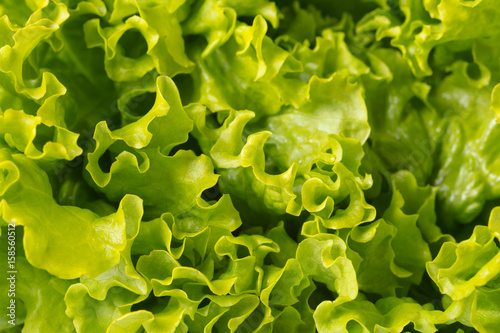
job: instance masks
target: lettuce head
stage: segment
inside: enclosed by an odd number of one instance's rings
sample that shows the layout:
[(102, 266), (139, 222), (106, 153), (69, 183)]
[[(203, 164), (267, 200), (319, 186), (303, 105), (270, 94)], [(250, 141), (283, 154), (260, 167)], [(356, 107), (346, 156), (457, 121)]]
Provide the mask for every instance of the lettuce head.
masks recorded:
[(266, 333), (499, 332), (500, 326), (500, 11), (498, 0), (253, 0), (1, 0), (0, 5), (0, 309), (0, 331), (8, 333), (186, 333)]

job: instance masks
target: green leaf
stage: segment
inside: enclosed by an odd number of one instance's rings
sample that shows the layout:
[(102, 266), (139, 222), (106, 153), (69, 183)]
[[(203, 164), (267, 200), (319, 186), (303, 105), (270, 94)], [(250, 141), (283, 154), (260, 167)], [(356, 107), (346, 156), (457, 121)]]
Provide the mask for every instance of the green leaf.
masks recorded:
[(88, 290), (83, 284), (75, 283), (67, 291), (64, 299), (66, 306), (66, 315), (72, 319), (77, 332), (107, 332), (108, 328), (114, 321), (130, 312), (131, 306), (137, 299), (137, 295), (119, 287), (114, 287), (110, 289), (104, 300), (97, 300), (89, 296)]
[[(16, 253), (14, 263), (14, 269), (8, 265), (8, 258), (12, 256), (12, 251), (8, 247), (7, 237), (13, 239), (12, 229), (2, 229), (2, 244), (7, 245), (2, 247), (1, 252), (2, 258), (1, 263), (5, 268), (0, 285), (1, 292), (6, 296), (2, 298), (2, 305), (6, 310), (12, 300), (14, 300), (15, 325), (24, 325), (24, 330), (37, 330), (65, 332), (75, 332), (72, 322), (65, 314), (64, 297), (67, 289), (75, 280), (63, 280), (51, 275), (45, 271), (31, 266), (24, 256), (21, 240), (22, 234), (22, 228), (18, 226), (15, 230)], [(13, 317), (5, 316), (0, 322), (0, 327), (3, 331), (20, 326), (14, 326), (7, 322)], [(11, 313), (9, 309), (5, 314)], [(11, 265), (13, 259), (9, 259)]]
[(492, 232), (496, 233), (495, 224), (498, 209), (495, 209), (492, 213), (490, 220), (490, 229), (485, 226), (476, 226), (472, 235), (470, 238), (459, 243), (449, 242), (444, 243), (437, 257), (432, 261), (427, 264), (427, 270), (430, 276), (438, 286), (443, 294), (449, 295), (453, 301), (458, 301), (464, 299), (474, 293), (478, 287), (484, 286), (495, 280), (500, 271), (498, 263), (500, 260), (500, 251), (495, 241), (495, 237)]
[(445, 321), (441, 311), (436, 311), (432, 309), (432, 305), (428, 304), (423, 306), (408, 298), (401, 298), (389, 297), (380, 299), (374, 304), (368, 301), (359, 299), (349, 302), (341, 304), (337, 304), (329, 302), (325, 302), (321, 303), (315, 313), (315, 320), (319, 332), (327, 332), (331, 331), (348, 332), (352, 330), (356, 330), (360, 332), (384, 331), (393, 332), (402, 332), (405, 326), (410, 323), (414, 324), (415, 330), (422, 332), (437, 332), (435, 324), (440, 324)]
[[(32, 159), (43, 159), (47, 160), (60, 159), (71, 160), (82, 153), (82, 149), (77, 144), (78, 135), (67, 130), (61, 127), (56, 127), (51, 131), (49, 127), (42, 127), (42, 117), (29, 115), (20, 110), (16, 110), (8, 109), (0, 115), (0, 135), (3, 135), (5, 141), (12, 147), (17, 149), (22, 152), (28, 157)], [(45, 135), (54, 141), (48, 141), (44, 143), (42, 152), (37, 148), (34, 141), (44, 140)]]
[[(26, 258), (35, 267), (45, 269), (50, 273), (62, 278), (75, 278), (85, 274), (94, 277), (119, 263), (120, 253), (126, 247), (126, 224), (128, 220), (139, 221), (142, 215), (142, 200), (136, 196), (128, 195), (123, 198), (116, 213), (107, 216), (101, 217), (91, 211), (73, 206), (59, 206), (52, 196), (52, 190), (46, 174), (32, 161), (21, 154), (11, 154), (8, 149), (1, 149), (1, 169), (6, 176), (0, 191), (1, 195), (2, 218), (7, 221), (14, 221), (18, 224), (24, 226), (24, 239)], [(33, 209), (33, 205), (38, 208)]]

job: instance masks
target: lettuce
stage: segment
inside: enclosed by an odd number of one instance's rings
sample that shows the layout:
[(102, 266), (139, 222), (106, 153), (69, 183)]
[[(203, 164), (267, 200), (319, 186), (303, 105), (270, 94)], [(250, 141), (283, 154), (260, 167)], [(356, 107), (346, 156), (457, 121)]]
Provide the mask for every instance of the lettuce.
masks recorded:
[(500, 9), (494, 0), (363, 0), (343, 1), (138, 0), (4, 0), (0, 5), (0, 227), (2, 332), (260, 332), (496, 332), (500, 326), (500, 86)]

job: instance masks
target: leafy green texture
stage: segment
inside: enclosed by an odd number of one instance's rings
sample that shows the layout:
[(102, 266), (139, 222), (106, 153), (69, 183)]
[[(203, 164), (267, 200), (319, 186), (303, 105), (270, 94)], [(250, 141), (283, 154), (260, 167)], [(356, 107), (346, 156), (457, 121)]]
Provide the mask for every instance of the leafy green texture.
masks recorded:
[[(1, 170), (5, 177), (1, 190), (2, 196), (2, 218), (7, 221), (12, 221), (24, 227), (24, 236), (23, 241), (27, 259), (36, 267), (44, 269), (53, 274), (62, 278), (74, 278), (84, 275), (95, 276), (114, 266), (119, 262), (120, 252), (126, 247), (126, 226), (127, 220), (133, 220), (138, 224), (142, 215), (142, 201), (137, 197), (128, 195), (123, 198), (117, 212), (111, 215), (102, 217), (91, 211), (72, 206), (61, 206), (53, 199), (51, 187), (46, 174), (32, 161), (21, 154), (10, 154), (9, 150), (5, 148), (0, 151), (2, 157)], [(33, 205), (39, 208), (33, 210)]]
[(0, 327), (1, 332), (113, 333), (304, 332), (497, 332), (500, 325), (500, 22), (497, 0), (389, 0), (315, 1), (171, 0), (5, 0), (0, 3), (0, 152), (1, 308), (5, 310), (15, 301), (16, 320), (2, 313)]

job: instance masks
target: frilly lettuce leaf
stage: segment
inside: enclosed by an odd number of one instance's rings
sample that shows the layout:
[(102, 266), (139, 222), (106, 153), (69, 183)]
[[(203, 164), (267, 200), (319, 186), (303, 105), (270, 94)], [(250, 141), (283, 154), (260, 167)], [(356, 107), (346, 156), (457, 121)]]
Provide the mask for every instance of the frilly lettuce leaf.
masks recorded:
[(150, 51), (158, 41), (159, 37), (158, 33), (149, 27), (146, 21), (137, 16), (132, 16), (126, 20), (124, 24), (102, 29), (99, 24), (99, 19), (94, 19), (86, 22), (84, 27), (87, 46), (90, 48), (95, 47), (102, 47), (105, 51), (106, 56), (105, 61), (105, 67), (109, 77), (115, 81), (129, 81), (140, 78), (154, 68), (154, 63), (152, 58), (146, 54), (142, 55), (136, 59), (132, 59), (124, 54), (123, 48), (118, 48), (118, 43), (126, 32), (133, 29), (140, 32), (141, 36), (145, 36), (148, 49), (146, 53)]
[(300, 243), (297, 250), (297, 259), (304, 273), (314, 280), (325, 284), (329, 290), (334, 292), (339, 296), (333, 302), (333, 304), (339, 304), (356, 298), (358, 291), (356, 275), (352, 262), (346, 256), (346, 245), (338, 236), (324, 234), (311, 238), (305, 240)]
[[(6, 315), (0, 322), (0, 329), (7, 332), (9, 328), (14, 330), (24, 323), (24, 330), (35, 330), (70, 332), (75, 332), (70, 319), (65, 314), (64, 296), (67, 290), (76, 280), (62, 280), (50, 274), (45, 271), (34, 267), (28, 262), (24, 256), (22, 244), (19, 241), (16, 246), (15, 272), (5, 270), (2, 274), (2, 281), (0, 284), (0, 290), (6, 295), (8, 295), (12, 279), (7, 279), (15, 275), (15, 286), (16, 298), (15, 309), (16, 315), (15, 326), (10, 325), (7, 321), (12, 319)], [(7, 261), (8, 256), (7, 245), (1, 249), (3, 267), (9, 267)], [(6, 309), (10, 304), (10, 299), (6, 297), (2, 298), (2, 304)], [(12, 229), (3, 228), (2, 233), (2, 240), (7, 240), (7, 232)], [(18, 237), (21, 236), (23, 231), (21, 227), (16, 227), (15, 231)]]
[[(214, 111), (228, 109), (243, 110), (247, 109), (255, 112), (258, 117), (268, 114), (274, 114), (278, 112), (283, 102), (295, 98), (292, 91), (286, 90), (300, 85), (303, 90), (306, 85), (295, 79), (286, 80), (282, 77), (287, 73), (299, 71), (302, 65), (286, 51), (274, 43), (266, 34), (268, 28), (265, 20), (261, 15), (257, 15), (251, 26), (238, 22), (230, 36), (224, 44), (207, 54), (196, 45), (192, 45), (193, 55), (198, 65), (192, 75), (195, 88), (201, 92), (193, 95), (191, 102), (199, 102), (204, 104)], [(225, 74), (230, 72), (230, 76)]]
[[(225, 331), (229, 327), (233, 332), (252, 313), (259, 303), (257, 296), (246, 294), (227, 295), (230, 291), (245, 280), (250, 281), (254, 279), (244, 276), (248, 271), (244, 269), (238, 271), (244, 275), (237, 277), (228, 277), (234, 274), (231, 265), (227, 267), (229, 271), (221, 275), (219, 279), (209, 280), (213, 275), (214, 262), (209, 259), (208, 264), (202, 264), (200, 268), (209, 274), (208, 276), (196, 268), (183, 267), (165, 251), (153, 251), (149, 256), (141, 256), (137, 265), (139, 271), (152, 280), (154, 294), (159, 297), (169, 296), (170, 300), (169, 305), (161, 313), (155, 314), (160, 320), (163, 312), (171, 316), (176, 315), (178, 319), (166, 318), (164, 324), (158, 327), (159, 330), (168, 322), (174, 328), (186, 330), (188, 326), (196, 330), (215, 325)], [(252, 261), (250, 256), (248, 260), (235, 260), (234, 264), (241, 268), (247, 265), (251, 272)], [(165, 263), (161, 272), (153, 268), (158, 259)], [(198, 308), (199, 305), (206, 296), (209, 301), (207, 306)], [(188, 315), (191, 319), (181, 320)], [(208, 316), (209, 321), (203, 318)], [(201, 322), (194, 319), (199, 318)], [(173, 303), (171, 309), (168, 308)]]
[(244, 1), (238, 0), (223, 0), (219, 2), (221, 6), (233, 8), (236, 12), (238, 16), (256, 16), (260, 14), (264, 18), (271, 23), (274, 28), (278, 27), (279, 19), (279, 15), (277, 6), (274, 2), (266, 0), (261, 0), (253, 2), (250, 4)]
[(50, 331), (73, 332), (73, 326), (70, 320), (65, 314), (65, 305), (63, 301), (64, 297), (66, 291), (74, 281), (68, 280), (62, 280), (32, 266), (25, 260), (22, 259), (18, 261), (18, 270), (24, 272), (16, 277), (21, 281), (26, 281), (17, 285), (19, 299), (26, 305), (26, 313), (25, 324), (22, 330), (39, 330)]
[[(60, 159), (71, 160), (82, 153), (82, 149), (77, 144), (78, 134), (73, 133), (62, 127), (54, 127), (54, 128), (43, 126), (42, 117), (38, 116), (32, 116), (21, 110), (15, 110), (9, 109), (0, 114), (0, 135), (2, 135), (6, 143), (24, 153), (24, 155), (32, 159), (42, 159), (47, 160)], [(37, 148), (36, 141), (38, 145), (45, 140), (53, 139), (44, 143), (41, 151)]]
[(35, 100), (47, 100), (57, 92), (64, 89), (64, 87), (51, 72), (43, 72), (41, 80), (31, 80), (23, 76), (23, 64), (35, 47), (43, 41), (49, 44), (52, 49), (57, 50), (61, 48), (61, 41), (55, 33), (59, 27), (69, 16), (66, 6), (62, 4), (53, 4), (54, 10), (50, 11), (44, 11), (39, 7), (30, 17), (23, 28), (19, 28), (12, 26), (7, 18), (3, 20), (4, 29), (11, 31), (2, 46), (2, 54), (0, 58), (0, 69), (3, 82), (10, 81), (9, 88), (14, 89), (17, 93), (24, 94)]
[[(138, 263), (138, 270), (152, 280), (154, 293), (161, 297), (168, 294), (184, 284), (193, 285), (192, 290), (184, 289), (192, 299), (199, 300), (203, 295), (201, 286), (206, 285), (214, 295), (238, 294), (244, 290), (259, 290), (261, 285), (263, 272), (260, 267), (263, 263), (263, 259), (270, 251), (277, 252), (279, 248), (270, 240), (258, 235), (247, 236), (243, 235), (236, 238), (228, 235), (220, 237), (215, 244), (213, 253), (207, 253), (206, 258), (198, 265), (198, 269), (183, 266), (170, 254), (166, 251), (159, 250), (153, 251), (147, 256), (141, 256)], [(154, 268), (154, 263), (159, 261), (168, 263), (161, 272)], [(246, 248), (249, 254), (248, 256), (237, 255), (240, 247)], [(225, 260), (221, 261), (223, 256), (228, 256)], [(218, 276), (218, 279), (213, 279), (214, 275)]]
[(441, 311), (435, 311), (431, 304), (421, 305), (409, 298), (403, 298), (389, 297), (378, 300), (375, 304), (367, 300), (359, 299), (339, 305), (331, 302), (325, 302), (320, 304), (315, 314), (315, 320), (319, 332), (329, 332), (333, 330), (340, 332), (350, 332), (355, 330), (361, 332), (403, 332), (405, 327), (412, 322), (415, 329), (420, 332), (437, 332), (436, 324), (440, 324), (445, 322), (446, 318)]
[[(391, 75), (384, 78), (378, 78), (373, 75), (362, 77), (367, 88), (367, 104), (372, 132), (371, 138), (373, 148), (384, 165), (391, 172), (408, 169), (416, 176), (418, 184), (430, 183), (438, 187), (437, 200), (441, 208), (438, 217), (444, 221), (448, 231), (457, 228), (455, 222), (468, 223), (474, 220), (482, 210), (486, 201), (496, 198), (498, 194), (496, 187), (498, 174), (495, 161), (487, 158), (496, 148), (492, 143), (498, 136), (498, 127), (490, 107), (490, 102), (494, 96), (490, 82), (490, 69), (475, 60), (469, 63), (462, 60), (454, 60), (453, 64), (447, 64), (446, 70), (451, 73), (440, 81), (427, 83), (417, 80), (406, 66), (401, 56), (396, 52), (384, 49), (373, 51), (377, 56), (384, 60)], [(470, 69), (477, 67), (477, 74)], [(490, 61), (482, 60), (489, 65)]]
[(65, 86), (58, 80), (54, 74), (43, 70), (36, 60), (38, 51), (45, 48), (54, 51), (60, 51), (64, 42), (57, 33), (60, 25), (64, 23), (69, 15), (66, 8), (63, 4), (53, 5), (52, 11), (43, 11), (41, 7), (33, 13), (24, 27), (17, 27), (11, 24), (7, 16), (3, 16), (1, 23), (2, 29), (5, 33), (1, 46), (3, 51), (0, 57), (0, 67), (3, 96), (0, 106), (3, 110), (2, 115), (1, 134), (9, 145), (25, 153), (28, 157), (48, 161), (59, 159), (71, 160), (83, 152), (76, 142), (78, 134), (68, 130), (64, 117), (61, 99), (67, 92)]
[[(415, 284), (419, 284), (424, 270), (424, 265), (432, 258), (428, 244), (424, 240), (418, 225), (418, 217), (416, 214), (410, 215), (406, 215), (402, 208), (403, 208), (407, 201), (412, 200), (409, 198), (405, 200), (395, 184), (393, 196), (390, 206), (384, 213), (383, 217), (396, 227), (398, 231), (391, 244), (396, 254), (395, 263), (404, 270), (412, 273), (410, 281)], [(410, 180), (412, 176), (407, 176)]]
[[(73, 206), (62, 206), (56, 203), (52, 195), (52, 189), (46, 174), (38, 167), (36, 163), (21, 154), (13, 154), (5, 147), (1, 152), (1, 168), (5, 176), (0, 188), (1, 200), (1, 216), (6, 221), (12, 221), (25, 227), (23, 240), (27, 259), (34, 267), (46, 269), (50, 273), (62, 278), (75, 278), (83, 275), (96, 276), (117, 264), (120, 259), (120, 252), (126, 247), (126, 220), (140, 220), (142, 216), (142, 200), (135, 196), (128, 195), (123, 198), (116, 213), (102, 217), (88, 210)], [(38, 211), (29, 207), (37, 203)]]
[(230, 236), (237, 226), (229, 224), (222, 224), (218, 226), (199, 223), (195, 226), (189, 228), (189, 224), (194, 224), (193, 221), (188, 221), (181, 219), (175, 219), (171, 213), (165, 213), (159, 218), (143, 224), (132, 249), (132, 255), (139, 255), (148, 254), (154, 250), (165, 250), (175, 259), (180, 259), (181, 257), (195, 267), (213, 253), (213, 246), (221, 237)]
[(449, 242), (444, 243), (439, 254), (433, 261), (428, 263), (427, 268), (431, 277), (440, 288), (443, 294), (449, 295), (454, 300), (460, 300), (466, 298), (477, 288), (488, 284), (489, 280), (495, 280), (499, 273), (498, 261), (500, 257), (499, 249), (495, 241), (496, 234), (498, 233), (498, 207), (492, 211), (489, 224), (489, 228), (485, 226), (477, 226), (474, 231), (470, 239), (464, 241), (459, 243)]
[[(186, 109), (195, 123), (195, 135), (199, 141), (203, 151), (214, 159), (221, 177), (220, 185), (223, 190), (230, 190), (236, 201), (243, 201), (248, 190), (258, 195), (237, 206), (248, 205), (252, 208), (264, 206), (270, 214), (288, 213), (298, 215), (302, 209), (301, 185), (310, 178), (318, 181), (316, 174), (307, 174), (317, 161), (331, 163), (333, 157), (324, 154), (329, 148), (338, 150), (329, 135), (346, 136), (364, 142), (369, 132), (361, 86), (351, 82), (347, 74), (335, 74), (323, 79), (315, 76), (306, 82), (285, 73), (298, 73), (309, 62), (311, 57), (304, 48), (302, 59), (273, 44), (267, 36), (262, 37), (267, 28), (263, 19), (257, 16), (251, 27), (243, 25), (236, 27), (233, 37), (214, 51), (200, 56), (200, 73), (194, 72), (194, 82), (207, 92), (194, 101), (207, 105), (217, 116), (216, 130), (209, 126), (211, 121), (206, 118), (212, 112), (195, 104)], [(281, 96), (282, 102), (275, 104), (280, 99), (273, 98), (273, 104), (267, 103), (261, 105), (245, 104), (245, 100), (239, 99), (216, 105), (209, 102), (216, 99), (220, 103), (226, 98), (239, 95), (234, 93), (242, 89), (242, 81), (255, 86), (255, 90), (246, 88), (245, 93), (264, 91), (268, 97), (270, 90)], [(346, 54), (350, 54), (345, 45), (341, 34), (333, 41), (333, 35), (324, 34), (329, 43), (319, 48), (335, 47), (335, 43), (340, 44)], [(222, 79), (218, 67), (229, 66), (233, 69), (234, 80)], [(347, 196), (345, 187), (349, 186), (353, 192), (363, 191), (354, 184), (344, 186), (335, 200), (341, 201)], [(352, 222), (337, 223), (337, 227), (370, 220), (373, 211), (363, 218), (363, 213)], [(293, 86), (300, 89), (299, 101), (286, 91)], [(353, 197), (352, 210), (359, 200), (363, 203), (363, 195), (356, 193)], [(254, 125), (265, 113), (270, 114), (262, 126)], [(369, 187), (370, 179), (358, 181), (364, 190)], [(292, 103), (274, 115), (282, 103)], [(318, 159), (308, 160), (305, 155), (325, 156)], [(243, 184), (239, 193), (233, 192), (237, 184)], [(331, 207), (326, 209), (322, 217), (331, 215)], [(254, 98), (251, 103), (265, 101), (260, 98)], [(299, 125), (304, 134), (296, 135)], [(278, 151), (290, 151), (290, 155), (284, 155)], [(316, 201), (318, 195), (306, 195)], [(224, 114), (223, 109), (229, 109), (229, 115)], [(330, 114), (331, 109), (335, 109), (338, 114)], [(246, 141), (238, 139), (242, 135), (246, 136)], [(255, 111), (237, 111), (246, 108)], [(215, 89), (231, 89), (224, 92)], [(222, 57), (228, 60), (221, 64)], [(292, 152), (288, 146), (296, 147)], [(296, 179), (296, 175), (306, 174)], [(364, 204), (368, 211), (370, 205)], [(344, 163), (351, 163), (345, 158)], [(209, 87), (216, 84), (215, 88)], [(328, 177), (323, 177), (322, 182)]]
[[(110, 131), (104, 123), (98, 124), (94, 136), (97, 143), (95, 151), (89, 154), (87, 168), (92, 179), (105, 195), (112, 200), (127, 193), (133, 193), (148, 201), (146, 208), (150, 215), (157, 216), (169, 210), (176, 216), (181, 216), (186, 222), (195, 219), (209, 219), (217, 217), (223, 223), (238, 224), (238, 214), (232, 207), (231, 200), (225, 197), (211, 207), (200, 197), (203, 191), (215, 185), (218, 177), (214, 173), (211, 161), (205, 156), (197, 156), (191, 151), (179, 151), (173, 156), (166, 156), (172, 147), (187, 140), (187, 134), (191, 127), (191, 122), (185, 114), (180, 102), (177, 90), (171, 80), (165, 77), (159, 77), (157, 84), (157, 100), (151, 110), (142, 118), (115, 131)], [(102, 170), (99, 161), (106, 152), (117, 159), (110, 165), (109, 173)], [(144, 187), (145, 181), (160, 175), (165, 185), (158, 184), (157, 188)]]
[[(108, 76), (115, 81), (120, 82), (140, 79), (147, 73), (153, 69), (163, 75), (174, 75), (191, 71), (193, 64), (187, 57), (184, 51), (184, 43), (179, 18), (185, 10), (181, 3), (176, 6), (155, 2), (151, 4), (144, 2), (130, 2), (125, 1), (115, 3), (111, 13), (110, 21), (114, 22), (114, 26), (102, 28), (98, 19), (89, 20), (84, 24), (85, 34), (85, 40), (89, 48), (100, 47), (105, 50), (105, 66)], [(130, 50), (140, 49), (137, 45), (141, 41), (147, 46), (137, 54)], [(128, 33), (133, 33), (130, 38), (123, 37)], [(121, 20), (128, 17), (125, 22)]]
[(424, 183), (430, 176), (434, 167), (434, 161), (432, 156), (436, 148), (437, 135), (434, 134), (434, 128), (432, 124), (437, 121), (432, 108), (426, 100), (430, 89), (428, 85), (415, 79), (398, 51), (387, 49), (374, 50), (371, 54), (379, 59), (383, 65), (386, 72), (384, 76), (377, 76), (371, 75), (362, 77), (366, 89), (366, 100), (371, 130), (372, 147), (388, 170), (392, 172), (402, 169), (410, 170), (417, 178), (420, 184)]
[(315, 39), (316, 44), (313, 50), (308, 43), (300, 44), (291, 52), (303, 65), (304, 71), (303, 76), (317, 76), (321, 78), (328, 78), (334, 73), (349, 73), (353, 75), (358, 75), (367, 74), (370, 69), (365, 63), (352, 54), (345, 40), (345, 33), (336, 31), (332, 29), (326, 29), (321, 32), (321, 36)]
[[(375, 213), (365, 201), (362, 191), (370, 187), (371, 179), (362, 177), (358, 172), (359, 163), (363, 155), (360, 142), (364, 141), (368, 132), (366, 114), (359, 86), (349, 83), (346, 75), (334, 75), (328, 79), (311, 78), (308, 89), (309, 101), (298, 110), (290, 108), (277, 115), (269, 117), (262, 129), (267, 130), (249, 134), (246, 142), (239, 138), (245, 133), (245, 128), (254, 129), (249, 123), (253, 118), (254, 114), (248, 111), (230, 111), (223, 121), (219, 128), (213, 129), (207, 122), (208, 109), (193, 104), (187, 110), (195, 124), (195, 135), (200, 138), (202, 149), (208, 152), (215, 161), (221, 175), (220, 187), (224, 189), (238, 188), (234, 184), (239, 184), (240, 193), (230, 192), (234, 197), (245, 198), (247, 189), (259, 195), (246, 202), (251, 207), (263, 206), (273, 214), (287, 212), (297, 216), (304, 207), (313, 213), (323, 210), (322, 218), (330, 218), (333, 201), (316, 202), (325, 194), (340, 202), (351, 192), (353, 202), (349, 211), (359, 208), (359, 202), (365, 209), (349, 221), (341, 222), (324, 222), (330, 227), (341, 228), (373, 219)], [(330, 121), (325, 121), (328, 111), (332, 107), (341, 114), (331, 116)], [(317, 170), (311, 171), (318, 164), (324, 165), (327, 171)], [(359, 119), (350, 115), (350, 108), (354, 109)], [(280, 174), (270, 174), (266, 169), (276, 170)], [(339, 215), (338, 220), (349, 219), (347, 211), (342, 219)], [(339, 180), (334, 184), (330, 177), (337, 176)], [(336, 163), (332, 171), (328, 171), (328, 166)], [(306, 159), (305, 155), (318, 157), (310, 160)], [(303, 133), (296, 135), (299, 125)], [(288, 154), (276, 153), (279, 151), (288, 151)], [(294, 187), (302, 188), (301, 192), (296, 191)], [(293, 150), (288, 149), (289, 145), (294, 146)], [(321, 90), (329, 93), (320, 94)]]
[[(304, 327), (299, 310), (290, 307), (297, 302), (297, 297), (310, 284), (296, 259), (289, 259), (281, 270), (271, 266), (262, 266), (264, 258), (269, 255), (278, 255), (278, 248), (274, 242), (261, 236), (245, 235), (234, 237), (229, 234), (215, 238), (214, 252), (202, 253), (195, 249), (200, 256), (207, 259), (196, 268), (182, 267), (174, 257), (180, 258), (179, 252), (189, 253), (190, 242), (185, 238), (182, 246), (174, 249), (168, 243), (171, 239), (170, 225), (174, 222), (166, 215), (161, 223), (159, 219), (142, 225), (151, 228), (162, 228), (164, 236), (159, 239), (156, 248), (164, 247), (168, 251), (153, 251), (147, 256), (140, 256), (137, 269), (151, 279), (155, 295), (182, 298), (189, 306), (191, 314), (184, 320), (190, 330), (196, 331), (213, 326), (224, 331), (229, 327), (233, 330), (237, 327), (241, 329), (255, 325), (266, 331), (276, 325), (285, 325), (275, 321), (283, 315), (293, 316), (296, 327)], [(150, 253), (147, 248), (156, 247), (143, 243), (135, 243), (134, 252)], [(167, 261), (170, 265), (164, 265), (168, 270), (163, 273), (154, 268), (157, 260)], [(261, 304), (255, 295), (241, 293), (244, 289), (248, 292), (259, 292), (262, 287)], [(276, 229), (273, 235), (283, 240), (284, 230)], [(274, 308), (280, 305), (288, 306), (283, 313)], [(205, 296), (210, 302), (205, 306), (199, 305)], [(181, 284), (184, 292), (179, 294), (178, 289)], [(207, 296), (205, 291), (207, 287), (210, 292)]]
[[(390, 43), (401, 50), (410, 67), (417, 77), (425, 75), (430, 75), (432, 71), (428, 63), (428, 55), (436, 45), (455, 42), (467, 43), (467, 41), (477, 38), (496, 36), (500, 31), (500, 26), (489, 19), (492, 15), (496, 15), (498, 9), (494, 1), (475, 1), (471, 2), (463, 1), (417, 1), (409, 0), (400, 2), (400, 9), (406, 17), (397, 34)], [(471, 25), (463, 25), (461, 21), (455, 18), (464, 17)], [(478, 22), (489, 22), (493, 23), (485, 25)]]
[[(366, 140), (369, 132), (366, 109), (362, 96), (361, 87), (357, 84), (349, 82), (349, 77), (345, 75), (335, 74), (327, 79), (321, 79), (317, 77), (312, 77), (307, 88), (307, 102), (298, 109), (288, 108), (279, 114), (268, 118), (265, 125), (273, 134), (268, 145), (277, 150), (269, 152), (281, 159), (275, 162), (280, 169), (294, 162), (299, 162), (299, 172), (304, 173), (310, 170), (314, 161), (308, 161), (305, 155), (317, 156), (329, 148), (328, 136), (332, 134), (356, 139), (362, 143)], [(292, 146), (292, 150), (283, 149), (285, 145)], [(286, 151), (282, 158), (277, 151)], [(297, 133), (293, 137), (289, 137), (291, 132)]]
[[(249, 111), (231, 111), (221, 126), (217, 129), (210, 128), (206, 121), (208, 109), (194, 105), (187, 109), (195, 124), (196, 130), (195, 135), (199, 135), (203, 149), (210, 150), (206, 153), (211, 155), (221, 175), (220, 188), (232, 188), (231, 183), (241, 183), (241, 189), (247, 189), (260, 195), (249, 201), (250, 206), (255, 207), (263, 202), (268, 211), (284, 212), (291, 203), (291, 199), (295, 197), (293, 190), (293, 183), (296, 171), (296, 165), (291, 165), (286, 171), (276, 175), (270, 174), (265, 170), (266, 164), (266, 159), (264, 151), (264, 146), (271, 133), (264, 131), (251, 134), (245, 142), (242, 138), (245, 125), (254, 117), (254, 113)], [(243, 191), (238, 194), (230, 193), (235, 197), (245, 195)]]
[(64, 298), (66, 306), (66, 315), (73, 320), (74, 328), (79, 332), (107, 332), (109, 326), (117, 319), (129, 313), (132, 305), (137, 299), (137, 295), (119, 287), (114, 287), (108, 290), (105, 300), (99, 300), (89, 297), (88, 290), (83, 284), (75, 283), (70, 286)]
[(231, 36), (235, 28), (236, 20), (236, 13), (234, 9), (229, 6), (226, 7), (221, 1), (211, 0), (213, 1), (205, 1), (183, 24), (183, 30), (188, 34), (196, 34), (203, 35), (205, 38), (207, 43), (206, 47), (203, 51), (203, 55), (207, 55), (214, 50), (226, 42)]
[(86, 276), (80, 277), (80, 283), (86, 287), (89, 296), (98, 300), (104, 300), (109, 290), (114, 287), (119, 287), (138, 295), (138, 301), (146, 298), (152, 288), (145, 279), (136, 270), (132, 261), (131, 254), (131, 249), (135, 240), (138, 235), (140, 227), (140, 220), (127, 219), (126, 224), (126, 238), (127, 240), (125, 249), (122, 251), (119, 263), (115, 266), (96, 277), (92, 278)]
[[(367, 293), (376, 293), (386, 297), (400, 295), (406, 295), (411, 285), (419, 285), (425, 270), (425, 265), (431, 258), (431, 252), (427, 242), (438, 242), (446, 239), (435, 224), (435, 216), (433, 212), (428, 210), (433, 208), (436, 191), (429, 188), (419, 188), (412, 174), (408, 172), (400, 172), (393, 175), (392, 179), (394, 190), (391, 202), (379, 220), (367, 225), (357, 226), (351, 229), (347, 239), (348, 248), (352, 251), (348, 256), (353, 260), (356, 267), (358, 281), (360, 290)], [(426, 235), (422, 234), (425, 229)]]
[(499, 322), (497, 297), (500, 289), (500, 272), (499, 268), (500, 250), (497, 244), (499, 235), (499, 206), (492, 210), (489, 221), (487, 226), (476, 226), (470, 238), (459, 243), (451, 242), (444, 243), (437, 257), (427, 264), (427, 270), (430, 276), (445, 296), (443, 302), (446, 307), (446, 311), (454, 314), (457, 320), (468, 326), (472, 326), (479, 331), (490, 332)]
[[(496, 179), (499, 177), (496, 162), (489, 157), (491, 153), (495, 154), (496, 146), (492, 143), (497, 141), (500, 134), (500, 126), (496, 123), (494, 113), (490, 110), (491, 88), (482, 84), (477, 85), (471, 84), (472, 79), (465, 63), (456, 61), (451, 75), (442, 81), (432, 96), (432, 102), (438, 107), (448, 113), (449, 124), (444, 125), (441, 152), (438, 161), (440, 169), (434, 182), (440, 185), (438, 197), (444, 202), (443, 215), (449, 214), (462, 223), (470, 222), (479, 214), (486, 200), (497, 198), (500, 193), (498, 187)], [(461, 96), (461, 103), (452, 102), (447, 96)], [(455, 194), (467, 192), (467, 195), (460, 197)], [(455, 166), (460, 160), (461, 169)], [(452, 151), (446, 157), (444, 151)]]

